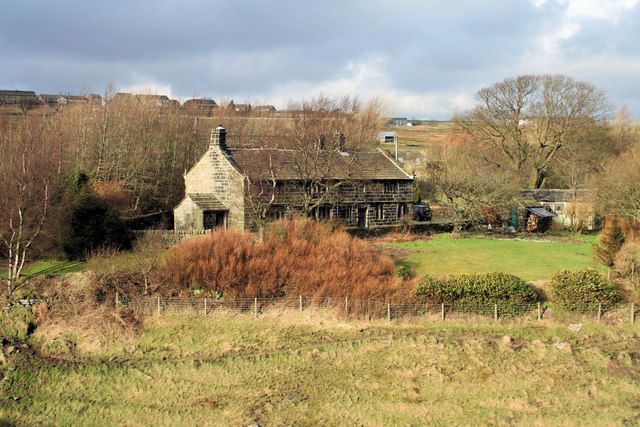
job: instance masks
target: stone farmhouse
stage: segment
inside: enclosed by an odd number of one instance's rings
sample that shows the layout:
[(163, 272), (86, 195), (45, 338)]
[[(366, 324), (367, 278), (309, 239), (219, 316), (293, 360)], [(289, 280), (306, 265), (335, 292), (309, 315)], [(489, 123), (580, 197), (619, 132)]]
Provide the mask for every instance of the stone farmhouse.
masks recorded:
[(397, 224), (402, 217), (409, 212), (412, 198), (413, 177), (408, 175), (382, 150), (344, 150), (343, 138), (338, 150), (316, 147), (311, 155), (301, 149), (228, 147), (226, 129), (218, 127), (212, 133), (208, 150), (192, 169), (185, 174), (185, 197), (174, 210), (174, 226), (175, 230), (200, 231), (221, 227), (240, 230), (257, 230), (261, 222), (303, 214), (320, 220), (325, 219), (342, 220), (347, 226), (363, 228)]

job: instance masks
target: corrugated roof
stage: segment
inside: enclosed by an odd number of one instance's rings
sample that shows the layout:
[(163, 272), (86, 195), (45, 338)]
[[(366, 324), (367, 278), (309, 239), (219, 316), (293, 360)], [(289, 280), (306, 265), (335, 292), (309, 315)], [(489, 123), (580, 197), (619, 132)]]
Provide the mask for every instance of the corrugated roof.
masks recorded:
[(229, 210), (214, 194), (204, 193), (190, 193), (186, 195), (202, 210), (210, 210), (214, 211)]
[(309, 178), (316, 179), (358, 180), (413, 180), (407, 174), (388, 157), (379, 150), (371, 151), (360, 151), (340, 152), (333, 150), (305, 153), (300, 150), (288, 149), (242, 148), (230, 148), (229, 152), (233, 161), (242, 172), (250, 176), (266, 179), (271, 178), (272, 170), (277, 180), (297, 180)]
[(532, 213), (541, 218), (547, 218), (552, 217), (555, 215), (543, 208), (529, 207), (526, 210)]

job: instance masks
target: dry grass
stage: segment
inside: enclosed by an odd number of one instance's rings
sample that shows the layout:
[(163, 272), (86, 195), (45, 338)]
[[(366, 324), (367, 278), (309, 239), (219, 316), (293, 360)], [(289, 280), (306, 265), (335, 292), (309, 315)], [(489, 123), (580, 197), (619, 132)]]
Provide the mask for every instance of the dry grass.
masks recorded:
[(207, 318), (183, 316), (150, 318), (144, 333), (131, 341), (113, 340), (88, 354), (79, 352), (74, 363), (32, 363), (18, 367), (3, 384), (0, 396), (0, 421), (19, 424), (160, 425), (246, 425), (255, 422), (261, 425), (471, 425), (502, 424), (555, 425), (596, 424), (600, 425), (637, 424), (640, 419), (640, 366), (638, 360), (640, 331), (637, 326), (621, 328), (588, 323), (576, 334), (560, 324), (539, 323), (511, 324), (401, 323), (348, 321), (311, 312), (301, 314), (284, 312), (259, 318), (211, 316)]

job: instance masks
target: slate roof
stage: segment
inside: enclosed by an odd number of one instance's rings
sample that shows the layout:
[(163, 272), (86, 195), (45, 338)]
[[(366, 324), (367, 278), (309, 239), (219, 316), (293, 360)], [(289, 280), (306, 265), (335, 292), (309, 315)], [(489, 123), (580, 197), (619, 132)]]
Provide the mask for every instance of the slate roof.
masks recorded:
[(249, 176), (265, 179), (271, 178), (272, 169), (277, 180), (297, 180), (310, 177), (314, 179), (359, 180), (413, 180), (392, 159), (379, 150), (341, 152), (330, 150), (323, 151), (317, 156), (305, 155), (300, 150), (292, 149), (241, 148), (229, 148), (228, 151), (232, 160), (241, 172)]
[(522, 196), (528, 198), (532, 198), (539, 202), (572, 202), (574, 198), (574, 194), (578, 199), (588, 195), (588, 190), (584, 189), (570, 190), (572, 189), (528, 189), (521, 192)]
[(204, 193), (190, 193), (186, 195), (197, 205), (197, 206), (203, 210), (219, 211), (224, 210), (229, 210), (214, 194)]

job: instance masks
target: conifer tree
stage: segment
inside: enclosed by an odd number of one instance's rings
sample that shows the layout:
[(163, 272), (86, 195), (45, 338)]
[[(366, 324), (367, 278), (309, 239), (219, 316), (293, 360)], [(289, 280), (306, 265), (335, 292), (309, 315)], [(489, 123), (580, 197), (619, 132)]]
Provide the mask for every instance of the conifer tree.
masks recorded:
[(614, 264), (616, 255), (623, 246), (625, 238), (617, 217), (608, 217), (605, 220), (603, 229), (598, 242), (594, 247), (594, 256), (596, 261), (608, 267), (612, 267)]

